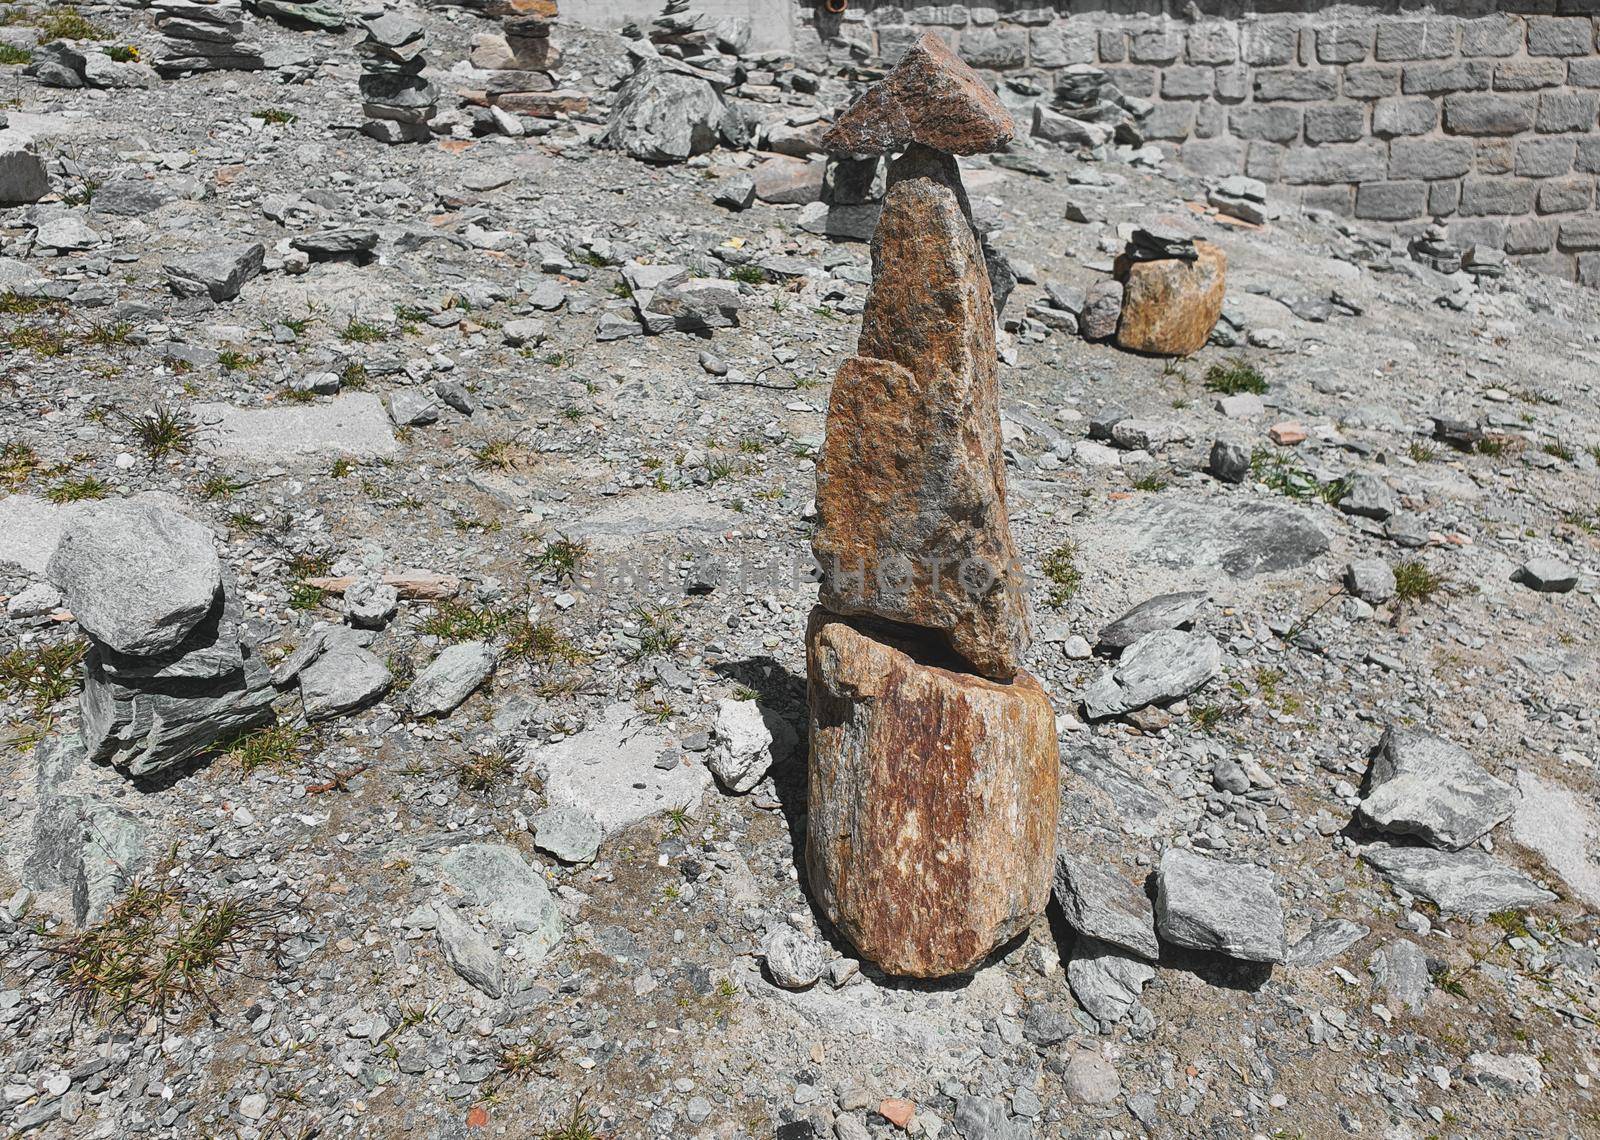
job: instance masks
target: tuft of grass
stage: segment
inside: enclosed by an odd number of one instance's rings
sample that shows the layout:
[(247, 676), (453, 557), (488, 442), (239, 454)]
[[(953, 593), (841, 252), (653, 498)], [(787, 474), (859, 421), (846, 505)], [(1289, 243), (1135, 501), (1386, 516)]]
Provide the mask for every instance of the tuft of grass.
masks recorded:
[(51, 502), (59, 504), (103, 498), (109, 493), (110, 487), (99, 479), (91, 476), (81, 478), (65, 480), (54, 485), (45, 491), (44, 497)]
[(1531, 933), (1527, 924), (1527, 915), (1523, 912), (1513, 909), (1507, 909), (1492, 914), (1488, 917), (1488, 921), (1499, 929), (1508, 937), (1529, 937)]
[(33, 53), (26, 49), (19, 48), (9, 44), (0, 44), (0, 66), (13, 65), (27, 65), (31, 63), (33, 58)]
[(509, 439), (497, 438), (486, 442), (472, 450), (474, 465), (481, 470), (509, 471), (518, 469), (524, 465), (527, 457), (525, 451)]
[(559, 580), (569, 580), (589, 551), (588, 543), (561, 536), (545, 545), (531, 560), (540, 571), (552, 574)]
[(544, 1075), (550, 1065), (559, 1056), (559, 1045), (550, 1039), (537, 1037), (526, 1043), (504, 1047), (498, 1059), (498, 1074), (503, 1079), (525, 1081), (536, 1075)]
[(36, 451), (29, 445), (15, 441), (10, 441), (0, 446), (0, 486), (9, 491), (17, 491), (43, 466)]
[(1498, 458), (1513, 454), (1522, 448), (1523, 442), (1519, 437), (1504, 435), (1490, 435), (1478, 441), (1475, 448), (1479, 453), (1491, 457)]
[(270, 125), (285, 125), (297, 122), (298, 116), (291, 112), (277, 108), (262, 108), (251, 111), (250, 116)]
[(339, 334), (342, 340), (352, 343), (373, 343), (389, 339), (391, 333), (385, 326), (352, 317)]
[(241, 490), (246, 484), (224, 475), (217, 475), (209, 478), (201, 485), (200, 494), (203, 499), (210, 500), (229, 497)]
[(87, 646), (82, 642), (66, 642), (61, 644), (19, 647), (0, 657), (0, 694), (9, 700), (15, 700), (29, 708), (34, 715), (43, 715), (53, 705), (71, 695), (78, 688), (80, 668)]
[(370, 374), (363, 363), (355, 361), (351, 361), (344, 366), (340, 373), (341, 387), (353, 389), (362, 389), (368, 381)]
[(1439, 450), (1431, 444), (1421, 441), (1413, 441), (1408, 448), (1408, 453), (1411, 459), (1417, 463), (1434, 462), (1439, 456)]
[(218, 354), (218, 362), (223, 371), (227, 372), (244, 371), (251, 371), (262, 363), (260, 356), (253, 356), (235, 348), (230, 348), (222, 351)]
[(682, 642), (683, 634), (673, 614), (665, 608), (648, 606), (641, 603), (630, 610), (629, 617), (640, 626), (638, 633), (639, 648), (632, 658), (637, 661), (653, 656), (668, 654), (676, 650)]
[(1152, 493), (1156, 493), (1166, 489), (1169, 485), (1168, 480), (1162, 475), (1155, 473), (1150, 473), (1133, 481), (1132, 486), (1135, 490)]
[(475, 606), (462, 602), (444, 601), (422, 623), (421, 632), (448, 641), (490, 640), (507, 631), (519, 616), (514, 610)]
[(483, 754), (473, 756), (457, 768), (458, 783), (465, 791), (488, 792), (500, 784), (511, 774), (515, 760), (514, 756), (505, 748), (495, 748)]
[(191, 901), (180, 888), (136, 880), (100, 922), (84, 930), (57, 938), (47, 949), (57, 961), (57, 977), (82, 1014), (135, 1023), (179, 1007), (218, 1009), (217, 990), (225, 974), (239, 973), (248, 958), (273, 952), (286, 935), (281, 928), (288, 911), (256, 900), (232, 899)]
[(766, 284), (767, 278), (765, 272), (756, 266), (747, 264), (734, 267), (728, 275), (731, 280), (747, 284), (756, 285)]
[(198, 439), (200, 428), (198, 422), (186, 412), (171, 408), (162, 403), (157, 403), (149, 411), (136, 415), (119, 413), (124, 422), (131, 427), (138, 443), (153, 465), (170, 456), (190, 452)]
[(1204, 382), (1207, 390), (1225, 395), (1248, 394), (1265, 394), (1268, 389), (1267, 381), (1254, 365), (1242, 357), (1232, 357), (1221, 363), (1213, 364), (1207, 371)]
[(1308, 471), (1295, 466), (1278, 453), (1259, 447), (1251, 456), (1252, 477), (1271, 490), (1300, 501), (1320, 500), (1331, 505), (1343, 498), (1348, 488), (1348, 481), (1340, 478), (1324, 484)]
[(566, 1119), (546, 1130), (539, 1140), (602, 1140), (602, 1135), (583, 1106), (583, 1099), (582, 1096), (572, 1108)]
[(39, 357), (54, 358), (68, 355), (71, 350), (70, 343), (61, 332), (38, 325), (22, 325), (4, 334), (4, 343), (12, 349), (29, 352)]
[(1544, 453), (1565, 462), (1573, 462), (1576, 458), (1576, 454), (1571, 447), (1558, 441), (1551, 441), (1544, 444), (1542, 448)]
[(133, 326), (130, 322), (117, 322), (112, 324), (94, 323), (84, 337), (85, 342), (93, 347), (106, 348), (129, 345)]
[(88, 20), (73, 6), (68, 5), (48, 12), (37, 22), (38, 41), (41, 45), (57, 40), (81, 40), (102, 41), (110, 39), (110, 34)]
[(47, 298), (20, 294), (13, 291), (0, 292), (0, 315), (21, 316), (33, 315), (43, 312), (62, 313), (62, 303)]
[(335, 459), (330, 468), (330, 477), (335, 478), (344, 478), (354, 469), (353, 461), (347, 457), (340, 457)]
[(294, 762), (305, 735), (304, 730), (291, 724), (280, 724), (259, 729), (240, 738), (228, 749), (227, 756), (237, 762), (244, 773), (249, 774), (259, 769), (283, 767)]
[(278, 399), (297, 404), (308, 404), (316, 401), (316, 393), (308, 388), (297, 388), (289, 386), (285, 386), (278, 391)]
[(1428, 601), (1443, 585), (1445, 580), (1443, 575), (1429, 569), (1425, 563), (1418, 559), (1410, 559), (1395, 565), (1394, 570), (1396, 584), (1395, 597), (1397, 601), (1407, 603)]
[(1082, 573), (1077, 564), (1078, 549), (1076, 543), (1068, 541), (1048, 552), (1041, 561), (1041, 571), (1051, 585), (1047, 595), (1047, 603), (1055, 609), (1063, 608), (1076, 594), (1082, 585)]

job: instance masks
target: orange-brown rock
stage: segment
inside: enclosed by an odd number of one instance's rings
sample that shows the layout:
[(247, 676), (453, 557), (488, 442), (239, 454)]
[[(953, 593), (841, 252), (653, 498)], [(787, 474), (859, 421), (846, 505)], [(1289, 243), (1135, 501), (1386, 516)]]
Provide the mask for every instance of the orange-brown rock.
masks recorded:
[(954, 160), (915, 146), (891, 165), (882, 216), (873, 242), (874, 282), (865, 306), (857, 355), (846, 361), (834, 382), (817, 479), (818, 528), (812, 546), (824, 573), (819, 601), (834, 613), (873, 616), (937, 631), (974, 670), (1001, 681), (1014, 675), (1029, 642), (1025, 584), (1009, 528), (999, 419), (993, 313), (989, 282)]
[(1208, 242), (1195, 241), (1199, 257), (1192, 261), (1173, 258), (1140, 261), (1121, 258), (1116, 265), (1116, 277), (1124, 284), (1124, 296), (1116, 337), (1118, 346), (1129, 351), (1167, 356), (1186, 356), (1204, 347), (1221, 313), (1226, 291), (1226, 258), (1222, 251)]
[(898, 152), (916, 143), (947, 154), (969, 155), (1003, 150), (1015, 135), (1012, 117), (981, 78), (938, 37), (925, 32), (905, 53), (890, 74), (870, 88), (840, 116), (821, 141), (826, 150), (834, 154), (872, 155)]
[(515, 92), (499, 94), (489, 94), (474, 100), (468, 92), (462, 92), (462, 97), (470, 102), (488, 102), (510, 112), (545, 118), (553, 118), (563, 114), (585, 114), (589, 107), (588, 96), (576, 90), (561, 89), (547, 92)]
[(1059, 755), (1053, 710), (1039, 683), (1026, 672), (1003, 684), (964, 672), (929, 639), (837, 618), (818, 608), (807, 628), (811, 747), (806, 863), (810, 890), (825, 916), (862, 956), (892, 975), (934, 979), (969, 971), (1026, 928), (1047, 904), (1054, 864), (1059, 788)]

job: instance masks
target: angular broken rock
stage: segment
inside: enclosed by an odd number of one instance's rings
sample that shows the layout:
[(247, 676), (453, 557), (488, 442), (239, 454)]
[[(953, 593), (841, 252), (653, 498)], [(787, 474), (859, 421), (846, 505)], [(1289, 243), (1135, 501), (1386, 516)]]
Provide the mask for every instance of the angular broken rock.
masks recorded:
[(142, 656), (160, 655), (178, 647), (218, 604), (222, 580), (214, 536), (208, 527), (174, 511), (149, 502), (115, 501), (93, 504), (74, 516), (51, 558), (47, 573), (84, 630), (99, 643), (118, 653)]
[(842, 115), (822, 138), (822, 146), (831, 154), (874, 155), (907, 150), (916, 145), (955, 155), (967, 155), (1004, 150), (1016, 132), (1013, 119), (983, 80), (936, 35), (925, 32), (904, 54), (893, 70), (881, 81), (870, 88)]
[(1125, 294), (1125, 286), (1119, 281), (1103, 281), (1097, 283), (1089, 289), (1079, 320), (1081, 334), (1085, 340), (1096, 341), (1108, 339), (1116, 333)]
[(211, 251), (179, 256), (164, 263), (163, 270), (172, 291), (182, 297), (208, 296), (212, 301), (221, 302), (237, 297), (243, 285), (261, 272), (266, 251), (259, 242), (226, 247)]
[(1101, 650), (1119, 651), (1127, 648), (1147, 634), (1161, 630), (1183, 629), (1191, 626), (1208, 600), (1207, 591), (1187, 591), (1157, 596), (1137, 605), (1110, 624), (1100, 630), (1097, 645)]
[(1151, 900), (1145, 892), (1109, 865), (1061, 852), (1058, 856), (1054, 880), (1054, 896), (1068, 923), (1078, 933), (1131, 951), (1147, 959), (1158, 959), (1160, 952)]
[(1117, 664), (1106, 670), (1083, 692), (1083, 703), (1087, 716), (1096, 720), (1128, 713), (1156, 704), (1170, 703), (1196, 691), (1217, 675), (1221, 667), (1221, 647), (1211, 635), (1177, 630), (1159, 630), (1142, 637), (1125, 650)]
[(51, 184), (45, 163), (30, 142), (0, 139), (0, 208), (30, 204), (39, 200), (50, 192)]
[(753, 700), (721, 699), (718, 703), (715, 731), (718, 742), (709, 761), (709, 766), (721, 786), (728, 791), (741, 794), (754, 788), (778, 759), (790, 753), (796, 743), (793, 729), (775, 714), (765, 711)]
[(1250, 864), (1238, 864), (1203, 856), (1181, 848), (1169, 848), (1162, 856), (1157, 874), (1156, 922), (1163, 940), (1174, 945), (1213, 952), (1248, 961), (1283, 963), (1287, 956), (1284, 916), (1276, 887), (1276, 878), (1270, 871)]
[(1137, 1002), (1144, 986), (1155, 977), (1155, 969), (1149, 963), (1126, 953), (1120, 948), (1084, 935), (1076, 941), (1066, 967), (1069, 986), (1082, 1008), (1099, 1022), (1114, 1023), (1126, 1016)]
[(916, 146), (892, 164), (885, 205), (873, 248), (874, 283), (866, 304), (857, 355), (844, 363), (833, 386), (817, 483), (818, 528), (812, 546), (824, 573), (819, 602), (834, 613), (873, 616), (937, 631), (978, 672), (1001, 681), (1014, 675), (1029, 641), (1025, 585), (1009, 526), (999, 420), (994, 325), (988, 278), (954, 160)]
[(1202, 240), (1194, 243), (1198, 256), (1194, 261), (1175, 258), (1152, 260), (1119, 259), (1115, 273), (1125, 288), (1116, 332), (1117, 346), (1129, 351), (1167, 356), (1186, 356), (1204, 347), (1221, 313), (1226, 291), (1226, 258), (1220, 249)]
[(1371, 766), (1360, 811), (1371, 824), (1392, 834), (1415, 835), (1432, 846), (1455, 852), (1470, 845), (1513, 814), (1519, 797), (1517, 791), (1479, 766), (1466, 751), (1454, 743), (1404, 726), (1390, 725), (1385, 732)]
[(408, 708), (414, 717), (447, 715), (462, 703), (493, 672), (498, 656), (493, 647), (482, 641), (469, 641), (448, 646), (415, 678), (407, 694)]
[(1024, 672), (1004, 684), (950, 668), (933, 639), (885, 641), (819, 609), (813, 611), (807, 635), (811, 744), (806, 865), (819, 909), (862, 955), (892, 975), (932, 978), (970, 971), (997, 948), (1024, 930), (1046, 905), (1052, 881), (1060, 762), (1053, 711), (1040, 683)]
[(1481, 916), (1512, 908), (1526, 907), (1555, 900), (1557, 895), (1538, 886), (1527, 877), (1479, 851), (1443, 852), (1421, 847), (1372, 847), (1363, 849), (1361, 857), (1397, 887), (1435, 903), (1442, 912)]

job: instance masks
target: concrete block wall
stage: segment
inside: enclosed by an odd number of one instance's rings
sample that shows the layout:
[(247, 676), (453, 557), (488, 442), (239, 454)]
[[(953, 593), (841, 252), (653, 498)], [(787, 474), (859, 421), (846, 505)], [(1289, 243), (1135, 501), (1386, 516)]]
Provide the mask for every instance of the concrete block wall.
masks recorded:
[(1054, 75), (1072, 64), (1091, 64), (1105, 69), (1124, 92), (1153, 102), (1146, 134), (1196, 171), (1209, 176), (1245, 173), (1274, 185), (1279, 198), (1413, 231), (1440, 217), (1461, 245), (1489, 244), (1542, 270), (1600, 286), (1600, 129), (1600, 0), (1525, 0), (1516, 4), (1440, 4), (1421, 10), (1355, 4), (1279, 3), (1269, 12), (1237, 10), (1206, 15), (1193, 3), (1176, 15), (1138, 3), (1020, 0), (1026, 7), (939, 5), (854, 7), (836, 16), (805, 12), (818, 33), (864, 40), (890, 60), (924, 29), (944, 34), (964, 59), (1003, 82), (1052, 89)]

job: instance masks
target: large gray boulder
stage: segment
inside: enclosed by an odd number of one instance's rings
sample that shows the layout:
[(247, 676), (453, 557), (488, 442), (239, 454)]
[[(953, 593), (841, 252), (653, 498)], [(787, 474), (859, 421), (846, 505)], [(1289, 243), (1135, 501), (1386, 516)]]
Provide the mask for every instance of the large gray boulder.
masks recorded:
[(1431, 846), (1453, 851), (1469, 846), (1513, 814), (1518, 800), (1518, 791), (1481, 768), (1464, 749), (1449, 741), (1409, 728), (1393, 725), (1386, 729), (1369, 772), (1366, 793), (1361, 803), (1360, 812), (1371, 824), (1389, 833), (1418, 836)]
[(151, 502), (115, 501), (96, 504), (78, 514), (68, 525), (49, 564), (48, 577), (59, 588), (81, 627), (100, 644), (120, 654), (151, 656), (174, 650), (220, 604), (221, 566), (209, 527)]
[(1101, 630), (1098, 636), (1098, 647), (1105, 651), (1120, 651), (1129, 647), (1145, 635), (1162, 630), (1185, 629), (1192, 625), (1207, 602), (1207, 591), (1186, 591), (1160, 595), (1137, 605)]
[(1116, 1023), (1129, 1014), (1138, 1000), (1144, 986), (1155, 977), (1155, 969), (1147, 962), (1124, 952), (1117, 947), (1090, 937), (1080, 937), (1076, 942), (1066, 966), (1068, 982), (1074, 996), (1086, 1012), (1101, 1023)]
[(1231, 957), (1249, 961), (1283, 963), (1287, 956), (1285, 921), (1276, 886), (1276, 877), (1264, 868), (1206, 857), (1181, 848), (1169, 848), (1162, 856), (1158, 870), (1158, 891), (1155, 910), (1158, 929), (1163, 940), (1178, 946), (1221, 953)]
[(1101, 861), (1093, 861), (1062, 852), (1058, 854), (1053, 889), (1054, 896), (1068, 923), (1076, 932), (1130, 951), (1150, 960), (1159, 958), (1160, 948), (1156, 934), (1153, 906), (1147, 894), (1117, 870)]
[(171, 291), (182, 297), (191, 298), (206, 296), (215, 302), (230, 300), (238, 296), (244, 284), (259, 274), (263, 267), (265, 251), (261, 243), (245, 243), (171, 258), (162, 265)]
[(0, 207), (18, 206), (36, 202), (50, 192), (50, 180), (44, 163), (30, 143), (22, 140), (7, 140), (0, 135)]
[(713, 85), (705, 79), (668, 68), (657, 61), (645, 61), (618, 91), (602, 144), (619, 149), (636, 158), (655, 163), (678, 163), (713, 149), (721, 140), (742, 132), (736, 116)]
[(1218, 674), (1221, 668), (1221, 647), (1211, 635), (1166, 629), (1146, 634), (1125, 650), (1117, 664), (1109, 668), (1084, 691), (1083, 702), (1086, 714), (1091, 719), (1098, 720), (1177, 700), (1197, 690)]

